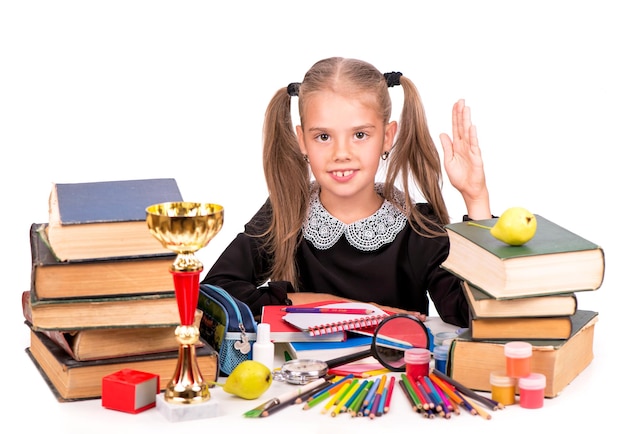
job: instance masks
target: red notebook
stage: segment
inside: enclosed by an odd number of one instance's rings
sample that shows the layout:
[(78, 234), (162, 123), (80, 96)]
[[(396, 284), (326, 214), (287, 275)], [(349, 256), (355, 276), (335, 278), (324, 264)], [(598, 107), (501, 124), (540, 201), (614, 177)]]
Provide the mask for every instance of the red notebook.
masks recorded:
[[(284, 321), (283, 318), (287, 313), (280, 309), (287, 307), (286, 305), (267, 305), (262, 308), (261, 323), (270, 323), (270, 339), (274, 342), (307, 342), (311, 341), (320, 342), (341, 342), (346, 340), (346, 331), (340, 331), (317, 336), (313, 336)], [(325, 301), (298, 305), (298, 307), (317, 307), (336, 302), (335, 301)]]

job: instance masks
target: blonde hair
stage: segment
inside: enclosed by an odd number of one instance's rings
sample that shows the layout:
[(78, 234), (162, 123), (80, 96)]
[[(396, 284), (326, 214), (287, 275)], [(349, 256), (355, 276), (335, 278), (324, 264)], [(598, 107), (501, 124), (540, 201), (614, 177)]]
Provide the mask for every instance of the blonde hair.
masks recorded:
[[(306, 217), (309, 202), (311, 181), (309, 168), (300, 151), (291, 116), (291, 96), (297, 94), (299, 98), (299, 111), (302, 125), (306, 122), (304, 111), (309, 96), (316, 92), (325, 91), (339, 92), (372, 102), (386, 125), (390, 119), (392, 107), (387, 81), (384, 75), (369, 63), (359, 60), (334, 57), (316, 62), (305, 75), (302, 83), (294, 83), (277, 91), (267, 107), (263, 132), (263, 164), (272, 210), (271, 223), (262, 236), (273, 261), (268, 278), (276, 281), (283, 280), (291, 282), (297, 291), (298, 285), (298, 272), (295, 260), (296, 251), (301, 240), (301, 229)], [(439, 154), (430, 135), (422, 102), (416, 87), (408, 78), (395, 72), (404, 91), (404, 101), (399, 123), (399, 131), (388, 160), (383, 196), (407, 214), (412, 229), (424, 236), (433, 237), (446, 234), (441, 225), (449, 223), (449, 215), (441, 192), (442, 176)], [(411, 202), (410, 186), (415, 186), (434, 210), (435, 221), (421, 213)], [(404, 203), (400, 203), (394, 197), (395, 182), (400, 184), (404, 193)]]

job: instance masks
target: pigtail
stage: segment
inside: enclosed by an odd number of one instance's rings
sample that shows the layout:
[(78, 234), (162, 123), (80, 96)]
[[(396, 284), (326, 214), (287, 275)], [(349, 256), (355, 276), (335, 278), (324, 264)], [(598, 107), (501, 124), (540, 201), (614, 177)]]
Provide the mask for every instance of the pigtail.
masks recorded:
[[(399, 123), (400, 127), (393, 150), (389, 156), (385, 187), (385, 197), (391, 197), (394, 183), (399, 180), (405, 196), (405, 203), (412, 203), (410, 196), (410, 184), (416, 185), (426, 201), (432, 205), (436, 217), (440, 224), (447, 224), (450, 220), (442, 193), (442, 172), (439, 154), (431, 137), (426, 120), (425, 111), (420, 96), (414, 84), (407, 78), (403, 76), (398, 78), (404, 91), (404, 102)], [(417, 225), (421, 233), (425, 232), (433, 236), (441, 235), (443, 229), (433, 229), (431, 222), (425, 221), (425, 217), (419, 214), (415, 207), (410, 207), (409, 211), (411, 215), (409, 220), (412, 226)]]
[(264, 235), (267, 249), (274, 259), (269, 279), (289, 281), (297, 288), (298, 284), (295, 262), (295, 254), (299, 242), (300, 232), (307, 210), (310, 191), (310, 180), (309, 169), (301, 153), (291, 119), (291, 98), (292, 86), (289, 90), (285, 88), (280, 89), (271, 100), (266, 111), (263, 132), (264, 141), (263, 156), (263, 166), (272, 207), (272, 217), (270, 225)]

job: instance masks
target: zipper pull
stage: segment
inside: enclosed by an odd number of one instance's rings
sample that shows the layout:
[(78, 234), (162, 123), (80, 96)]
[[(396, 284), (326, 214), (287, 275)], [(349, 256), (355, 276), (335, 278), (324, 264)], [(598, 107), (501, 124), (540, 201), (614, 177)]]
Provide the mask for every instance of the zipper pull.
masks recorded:
[(243, 354), (247, 354), (250, 352), (251, 348), (249, 341), (249, 339), (246, 333), (244, 325), (241, 323), (239, 323), (239, 328), (241, 332), (241, 341), (236, 341), (234, 344), (234, 348), (238, 350)]

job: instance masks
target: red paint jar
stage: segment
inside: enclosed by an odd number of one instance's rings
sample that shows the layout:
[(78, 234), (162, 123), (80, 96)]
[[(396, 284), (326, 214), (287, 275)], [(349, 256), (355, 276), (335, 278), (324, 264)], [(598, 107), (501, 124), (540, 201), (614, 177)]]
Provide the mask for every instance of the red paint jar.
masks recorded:
[(406, 375), (416, 380), (420, 377), (428, 376), (430, 371), (430, 364), (431, 354), (428, 349), (420, 348), (411, 348), (404, 352), (404, 358), (406, 365)]
[(518, 383), (520, 397), (520, 401), (519, 403), (522, 408), (535, 409), (543, 407), (545, 389), (546, 385), (546, 379), (545, 375), (538, 373), (532, 373), (526, 377), (519, 378)]

